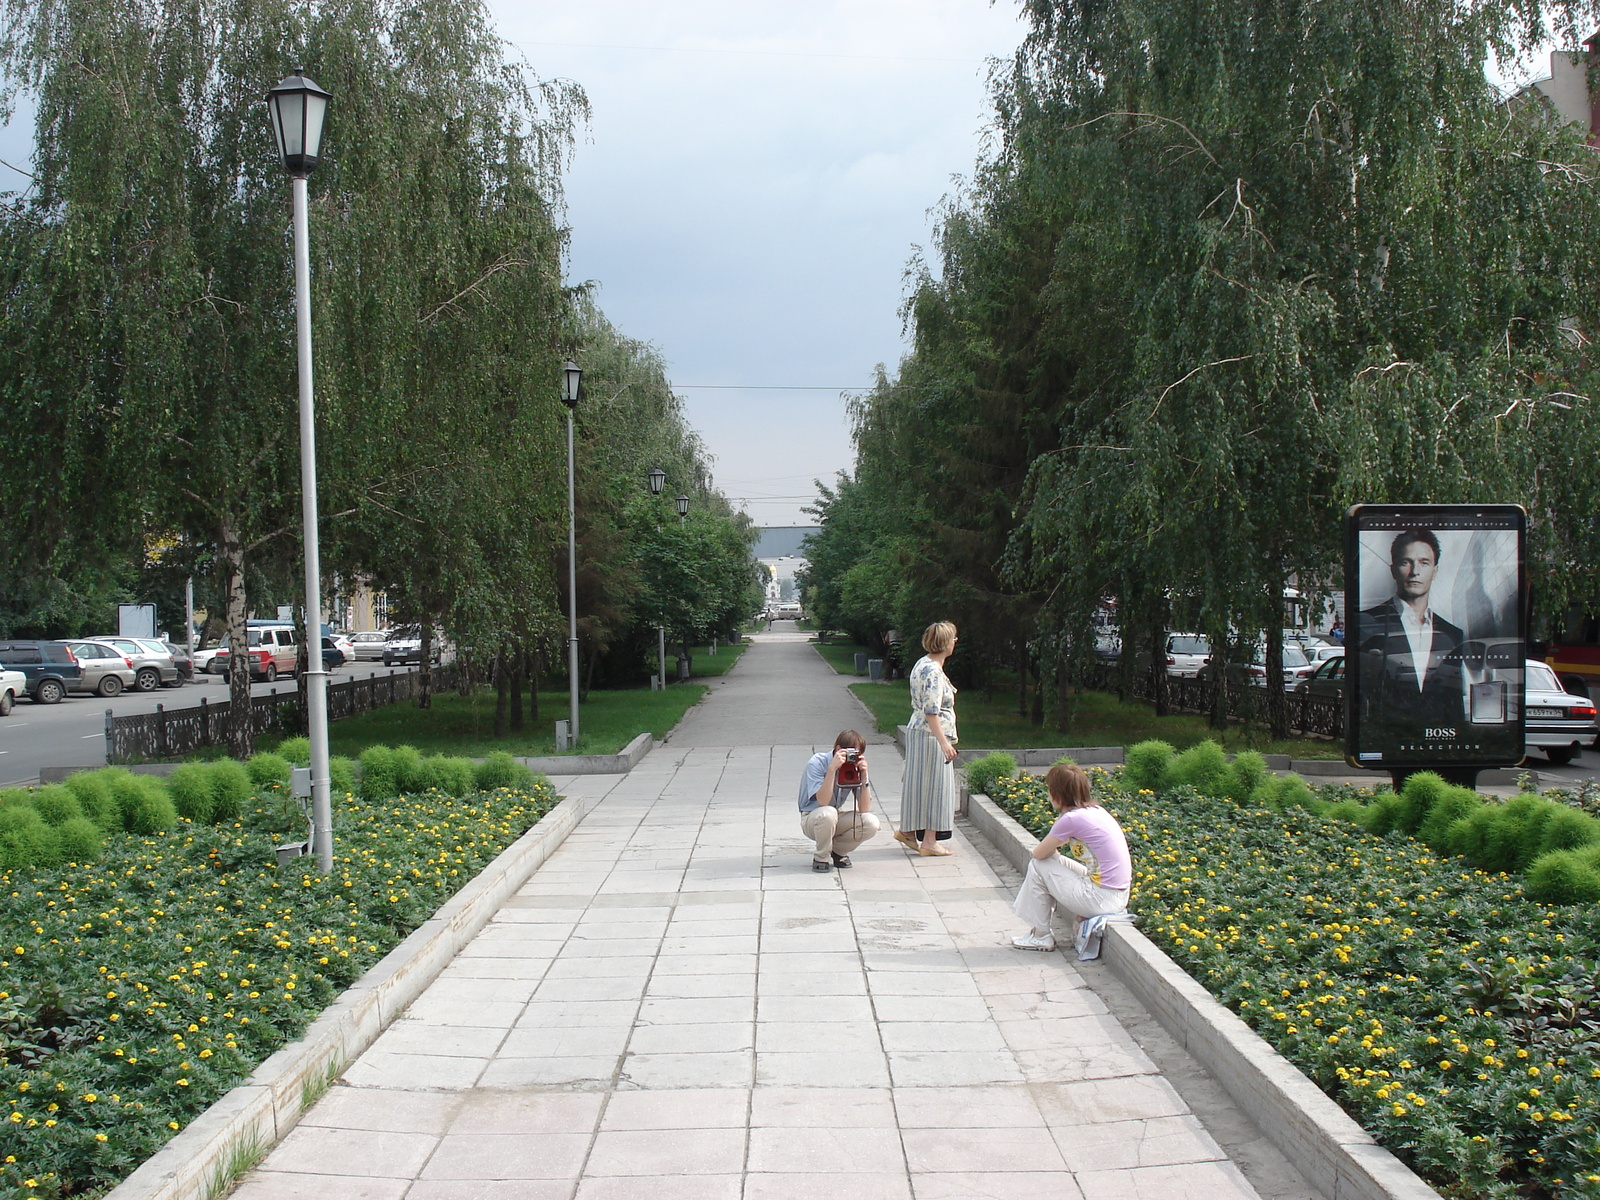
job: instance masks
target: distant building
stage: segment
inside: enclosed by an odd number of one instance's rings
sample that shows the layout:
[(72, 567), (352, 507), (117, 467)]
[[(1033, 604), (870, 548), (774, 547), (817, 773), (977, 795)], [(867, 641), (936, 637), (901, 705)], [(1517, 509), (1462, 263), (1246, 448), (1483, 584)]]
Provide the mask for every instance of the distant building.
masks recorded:
[(806, 536), (816, 530), (815, 526), (794, 527), (761, 527), (754, 552), (757, 560), (766, 571), (765, 598), (768, 606), (784, 601), (798, 600), (794, 574), (808, 563), (801, 555), (801, 543)]
[(1531, 82), (1512, 96), (1510, 102), (1513, 109), (1524, 109), (1531, 103), (1542, 103), (1561, 123), (1581, 125), (1590, 145), (1600, 147), (1600, 95), (1590, 88), (1590, 73), (1600, 68), (1600, 32), (1585, 42), (1581, 50), (1557, 50), (1550, 53), (1550, 75)]

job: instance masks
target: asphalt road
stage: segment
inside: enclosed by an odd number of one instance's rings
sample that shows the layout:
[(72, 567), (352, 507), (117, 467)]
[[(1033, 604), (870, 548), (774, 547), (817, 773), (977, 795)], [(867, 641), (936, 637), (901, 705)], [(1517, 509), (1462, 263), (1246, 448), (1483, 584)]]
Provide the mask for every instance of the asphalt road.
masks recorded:
[[(221, 677), (202, 674), (195, 683), (148, 693), (126, 692), (109, 699), (95, 695), (74, 694), (55, 705), (40, 705), (26, 699), (20, 700), (9, 717), (0, 718), (0, 787), (36, 783), (42, 767), (105, 765), (104, 717), (108, 708), (118, 715), (154, 712), (159, 704), (169, 711), (198, 706), (202, 697), (212, 704), (227, 701), (228, 687)], [(343, 665), (330, 673), (330, 683), (371, 674), (385, 675), (415, 667), (385, 667), (378, 662)], [(252, 684), (253, 695), (264, 695), (274, 691), (294, 691), (297, 682), (281, 679), (273, 684)]]

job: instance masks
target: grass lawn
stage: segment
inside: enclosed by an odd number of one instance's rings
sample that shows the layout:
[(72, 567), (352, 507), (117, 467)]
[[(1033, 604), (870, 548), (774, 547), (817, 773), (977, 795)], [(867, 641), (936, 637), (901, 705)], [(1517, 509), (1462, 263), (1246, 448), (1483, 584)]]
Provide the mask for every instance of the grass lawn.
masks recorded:
[(878, 656), (863, 647), (846, 643), (814, 643), (815, 648), (838, 674), (855, 675), (854, 655), (858, 653), (867, 653), (869, 658)]
[[(1142, 702), (1120, 703), (1111, 693), (1080, 692), (1069, 733), (1036, 727), (1017, 715), (1015, 695), (986, 696), (972, 689), (959, 695), (956, 707), (962, 747), (977, 749), (1017, 749), (1033, 747), (1130, 745), (1151, 738), (1161, 738), (1181, 750), (1209, 737), (1219, 740), (1229, 752), (1248, 749), (1305, 759), (1342, 757), (1338, 743), (1308, 739), (1272, 740), (1261, 730), (1232, 725), (1219, 737), (1202, 716), (1187, 714), (1156, 718), (1152, 705)], [(903, 681), (852, 684), (851, 688), (873, 712), (879, 733), (891, 734), (910, 717), (908, 684)]]

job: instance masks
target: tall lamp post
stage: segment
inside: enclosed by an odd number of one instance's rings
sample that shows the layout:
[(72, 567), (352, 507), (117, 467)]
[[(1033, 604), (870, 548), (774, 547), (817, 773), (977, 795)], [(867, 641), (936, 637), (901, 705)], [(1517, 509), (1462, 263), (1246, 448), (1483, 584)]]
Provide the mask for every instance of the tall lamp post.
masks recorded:
[(306, 626), (308, 639), (306, 677), (308, 729), (311, 755), (312, 839), (319, 871), (329, 874), (333, 866), (331, 796), (325, 667), (321, 653), (320, 584), (311, 319), (307, 179), (318, 163), (329, 94), (300, 72), (281, 80), (266, 96), (282, 164), (292, 179), (296, 326), (297, 332)]
[[(667, 683), (665, 671), (665, 623), (658, 625), (658, 679), (660, 688), (664, 691)], [(650, 491), (653, 497), (659, 497), (666, 478), (666, 473), (658, 467), (649, 472), (647, 478)]]
[(569, 677), (569, 748), (577, 745), (579, 734), (579, 647), (577, 626), (575, 514), (574, 416), (580, 393), (581, 370), (575, 362), (568, 360), (563, 365), (562, 399), (568, 408), (567, 432), (569, 534), (569, 638), (568, 655)]

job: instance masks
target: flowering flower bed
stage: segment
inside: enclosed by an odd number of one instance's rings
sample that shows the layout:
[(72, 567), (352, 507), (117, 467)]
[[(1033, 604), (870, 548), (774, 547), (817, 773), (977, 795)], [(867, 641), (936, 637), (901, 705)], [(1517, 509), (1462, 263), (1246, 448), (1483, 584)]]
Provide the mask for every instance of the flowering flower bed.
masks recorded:
[(0, 1095), (0, 1198), (97, 1194), (117, 1182), (277, 1048), (299, 1036), (320, 1011), (559, 800), (546, 781), (530, 786), (471, 793), (457, 798), (434, 791), (375, 802), (336, 796), (336, 854), (333, 874), (319, 875), (310, 857), (276, 868), (274, 844), (304, 830), (304, 820), (277, 783), (268, 784), (238, 822), (213, 827), (184, 821), (156, 837), (111, 837), (97, 863), (0, 871)]
[[(1143, 932), (1327, 1092), (1378, 1139), (1449, 1197), (1598, 1197), (1600, 1193), (1600, 923), (1593, 906), (1545, 906), (1526, 900), (1515, 877), (1472, 869), (1398, 833), (1380, 837), (1292, 806), (1280, 812), (1202, 796), (1189, 788), (1123, 794), (1104, 771), (1093, 771), (1096, 793), (1125, 826), (1136, 866), (1132, 906)], [(1052, 818), (1041, 781), (1026, 778), (995, 781), (990, 796), (1036, 836), (1045, 833)]]

